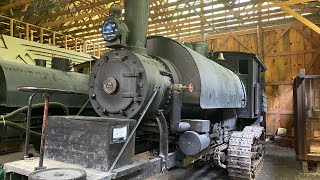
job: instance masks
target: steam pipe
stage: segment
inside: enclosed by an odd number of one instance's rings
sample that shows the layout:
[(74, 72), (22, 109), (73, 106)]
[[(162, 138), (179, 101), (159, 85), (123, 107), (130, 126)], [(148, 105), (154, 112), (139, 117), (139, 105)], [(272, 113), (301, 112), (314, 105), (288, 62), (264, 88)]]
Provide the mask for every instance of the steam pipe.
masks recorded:
[(182, 100), (181, 93), (176, 91), (173, 91), (172, 94), (172, 107), (170, 115), (170, 131), (175, 134), (180, 132), (184, 132), (190, 129), (190, 124), (186, 122), (181, 122), (181, 114)]
[(144, 54), (146, 54), (146, 50), (147, 30), (148, 21), (149, 5), (149, 0), (125, 0), (125, 22), (128, 27), (130, 31), (127, 43), (128, 47), (128, 49), (137, 52)]

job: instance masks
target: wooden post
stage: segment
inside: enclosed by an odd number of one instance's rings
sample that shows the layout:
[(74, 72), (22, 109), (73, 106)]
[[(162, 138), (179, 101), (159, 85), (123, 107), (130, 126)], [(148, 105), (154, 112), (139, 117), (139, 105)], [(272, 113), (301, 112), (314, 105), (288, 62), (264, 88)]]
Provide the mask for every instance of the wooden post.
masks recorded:
[(14, 35), (14, 27), (13, 29), (14, 25), (14, 20), (12, 19), (10, 19), (10, 36), (13, 37)]
[(43, 44), (43, 28), (40, 28), (40, 43)]
[(68, 36), (64, 35), (64, 48), (67, 49), (67, 37)]
[(257, 40), (258, 54), (259, 58), (263, 59), (261, 60), (264, 61), (263, 43), (263, 32), (262, 28), (260, 24), (258, 24), (257, 27)]
[[(51, 45), (51, 38), (48, 39), (48, 44)], [(53, 42), (54, 42), (54, 41), (53, 40)]]
[(33, 43), (34, 38), (33, 33), (34, 35), (34, 31), (30, 31), (30, 41), (32, 41)]
[(53, 38), (52, 36), (53, 41), (52, 39), (53, 46), (56, 46), (56, 34), (55, 33), (57, 32), (53, 32)]
[(77, 43), (78, 45), (78, 40), (79, 39), (75, 38), (75, 50), (76, 52), (78, 48)]
[(93, 56), (97, 55), (96, 54), (96, 45), (97, 44), (93, 43)]
[(100, 57), (101, 56), (100, 45), (99, 43), (98, 46), (98, 52), (97, 56)]
[(88, 42), (84, 41), (83, 46), (83, 53), (87, 53), (87, 43)]
[(30, 25), (28, 24), (26, 24), (26, 40), (29, 40), (29, 36), (30, 30), (29, 32)]

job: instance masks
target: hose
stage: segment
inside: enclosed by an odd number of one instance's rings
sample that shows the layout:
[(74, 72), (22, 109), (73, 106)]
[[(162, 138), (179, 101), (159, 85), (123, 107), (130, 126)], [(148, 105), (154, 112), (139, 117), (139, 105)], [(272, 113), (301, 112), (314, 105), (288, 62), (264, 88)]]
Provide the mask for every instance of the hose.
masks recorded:
[[(8, 114), (4, 115), (5, 120), (6, 119), (9, 119), (22, 112), (26, 111), (28, 108), (28, 106), (23, 106), (25, 107), (22, 107)], [(63, 112), (67, 115), (69, 115), (69, 111), (67, 107), (64, 104), (56, 102), (51, 102), (49, 103), (49, 107), (52, 106), (60, 107), (65, 111)], [(40, 103), (32, 105), (32, 109), (34, 109), (39, 108), (44, 106), (44, 103)]]
[[(22, 126), (17, 123), (15, 123), (10, 121), (6, 121), (3, 119), (9, 119), (17, 115), (18, 114), (23, 112), (27, 110), (28, 108), (28, 106), (24, 106), (8, 114), (1, 116), (3, 120), (3, 121), (0, 122), (0, 126), (5, 125), (3, 126), (8, 126), (13, 128), (22, 130), (26, 131), (26, 128)], [(50, 102), (49, 104), (49, 108), (50, 106), (54, 106), (62, 108), (65, 114), (68, 115), (69, 115), (69, 111), (67, 107), (64, 104), (56, 102)], [(34, 109), (39, 108), (44, 106), (44, 103), (37, 103), (39, 104), (34, 104), (31, 109)], [(41, 133), (40, 133), (30, 130), (30, 134), (34, 136), (41, 136)]]
[[(8, 126), (13, 128), (22, 130), (26, 131), (26, 128), (16, 123), (9, 121), (2, 121), (0, 122), (0, 126), (1, 126), (5, 124), (5, 126)], [(30, 129), (30, 134), (34, 136), (38, 136), (40, 137), (41, 135), (42, 134), (31, 130)]]

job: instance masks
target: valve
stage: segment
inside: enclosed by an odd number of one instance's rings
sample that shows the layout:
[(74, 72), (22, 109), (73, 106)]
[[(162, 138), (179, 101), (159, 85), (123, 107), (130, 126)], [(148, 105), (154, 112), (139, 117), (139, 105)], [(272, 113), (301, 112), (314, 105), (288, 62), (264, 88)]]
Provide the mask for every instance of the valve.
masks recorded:
[(193, 84), (191, 83), (187, 86), (185, 86), (181, 84), (174, 84), (170, 85), (169, 89), (172, 91), (182, 92), (184, 90), (188, 90), (189, 92), (193, 92), (194, 88), (193, 89)]

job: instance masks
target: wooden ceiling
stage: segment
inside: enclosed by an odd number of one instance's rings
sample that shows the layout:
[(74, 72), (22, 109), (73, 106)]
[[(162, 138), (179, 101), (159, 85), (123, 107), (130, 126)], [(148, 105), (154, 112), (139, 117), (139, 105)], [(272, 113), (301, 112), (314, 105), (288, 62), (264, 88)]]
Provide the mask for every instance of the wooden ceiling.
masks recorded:
[[(320, 16), (320, 1), (316, 0), (298, 0), (276, 1), (246, 0), (233, 0), (229, 1), (217, 0), (150, 0), (149, 26), (148, 31), (149, 35), (160, 35), (170, 37), (175, 39), (184, 40), (196, 36), (203, 36), (207, 34), (218, 33), (256, 27), (258, 23), (264, 26), (278, 24), (294, 21), (295, 19), (285, 8), (292, 10), (309, 20), (318, 20)], [(104, 43), (101, 37), (100, 27), (107, 17), (110, 7), (114, 2), (123, 3), (123, 0), (22, 0), (1, 0), (0, 5), (0, 14), (21, 21), (47, 28), (60, 33), (84, 40), (90, 43), (100, 44)]]

